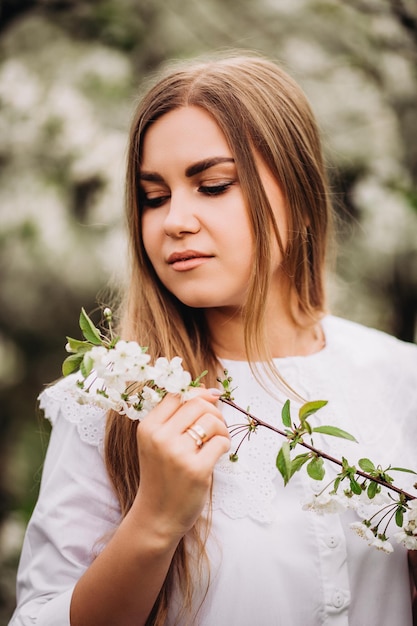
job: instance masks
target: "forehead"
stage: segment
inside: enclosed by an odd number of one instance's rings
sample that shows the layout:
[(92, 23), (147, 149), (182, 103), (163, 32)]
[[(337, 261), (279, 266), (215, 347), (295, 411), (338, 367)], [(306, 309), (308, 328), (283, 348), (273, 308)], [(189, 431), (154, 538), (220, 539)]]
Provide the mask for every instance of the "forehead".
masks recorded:
[(166, 160), (176, 160), (188, 165), (192, 162), (209, 157), (222, 156), (232, 156), (232, 152), (225, 136), (213, 116), (201, 107), (193, 106), (186, 106), (171, 111), (165, 114), (150, 126), (146, 132), (142, 144), (141, 165), (142, 169), (155, 169), (157, 164)]

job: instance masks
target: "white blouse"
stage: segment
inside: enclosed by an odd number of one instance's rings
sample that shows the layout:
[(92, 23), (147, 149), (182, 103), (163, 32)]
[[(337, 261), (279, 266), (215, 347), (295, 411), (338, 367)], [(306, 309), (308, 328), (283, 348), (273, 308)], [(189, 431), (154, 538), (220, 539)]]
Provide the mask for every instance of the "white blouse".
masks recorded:
[[(259, 626), (411, 626), (412, 620), (406, 550), (397, 545), (391, 555), (370, 548), (348, 526), (358, 519), (354, 512), (322, 516), (303, 510), (302, 505), (324, 486), (309, 478), (304, 470), (296, 474), (285, 488), (274, 462), (282, 440), (274, 432), (260, 428), (240, 447), (238, 463), (231, 463), (227, 454), (218, 462), (214, 473), (212, 523), (207, 549), (210, 562), (210, 585), (202, 607), (196, 595), (196, 612), (191, 623), (202, 626)], [(18, 605), (9, 626), (68, 626), (72, 589), (121, 518), (104, 466), (102, 449), (105, 413), (93, 405), (79, 405), (68, 390), (72, 380), (65, 379), (41, 393), (41, 406), (53, 426), (44, 468), (39, 499), (26, 532), (17, 581)], [(315, 434), (314, 445), (341, 459), (343, 455), (353, 464), (364, 455), (384, 467), (389, 464), (417, 469), (417, 346), (329, 315), (323, 321), (327, 347), (315, 355), (276, 359), (276, 365), (287, 382), (307, 400), (327, 399), (329, 403), (310, 422), (335, 425), (354, 434), (359, 444)], [(278, 402), (259, 385), (246, 362), (223, 361), (233, 379), (235, 402), (265, 421), (282, 428), (280, 414), (285, 392)], [(414, 494), (412, 474), (397, 474), (395, 483)], [(224, 415), (229, 425), (244, 422), (244, 416), (224, 405)], [(178, 600), (174, 600), (167, 624), (174, 625)], [(335, 475), (335, 467), (327, 466), (327, 476)], [(241, 439), (232, 439), (232, 451)]]

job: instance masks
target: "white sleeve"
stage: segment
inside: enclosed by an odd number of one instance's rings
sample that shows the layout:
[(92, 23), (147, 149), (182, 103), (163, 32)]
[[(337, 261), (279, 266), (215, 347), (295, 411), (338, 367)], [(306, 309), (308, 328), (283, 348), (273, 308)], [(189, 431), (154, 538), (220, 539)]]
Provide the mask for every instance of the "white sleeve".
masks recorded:
[[(74, 586), (96, 555), (105, 544), (121, 519), (117, 501), (111, 487), (97, 440), (88, 442), (79, 433), (86, 429), (86, 421), (75, 419), (73, 402), (68, 416), (68, 402), (59, 405), (59, 384), (53, 388), (51, 401), (46, 403), (45, 414), (54, 422), (44, 466), (39, 497), (26, 533), (19, 566), (17, 581), (17, 607), (9, 626), (70, 626), (69, 609)], [(101, 411), (101, 429), (104, 429), (105, 414)], [(88, 409), (78, 405), (78, 411), (80, 415)], [(94, 430), (97, 432), (97, 414), (96, 410)]]

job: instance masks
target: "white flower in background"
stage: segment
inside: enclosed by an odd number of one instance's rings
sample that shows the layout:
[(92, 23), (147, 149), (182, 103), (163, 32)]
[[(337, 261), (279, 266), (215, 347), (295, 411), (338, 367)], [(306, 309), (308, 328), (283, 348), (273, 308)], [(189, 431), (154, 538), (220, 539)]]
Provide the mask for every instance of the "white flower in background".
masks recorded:
[(337, 494), (330, 494), (329, 492), (325, 492), (313, 496), (312, 500), (307, 503), (303, 506), (303, 510), (309, 510), (321, 515), (328, 514), (336, 514), (344, 512), (348, 508), (347, 505), (346, 498), (342, 498)]
[(192, 380), (190, 374), (181, 367), (182, 359), (177, 356), (169, 361), (166, 357), (161, 357), (156, 360), (153, 370), (153, 378), (157, 386), (165, 388), (168, 393), (185, 393)]

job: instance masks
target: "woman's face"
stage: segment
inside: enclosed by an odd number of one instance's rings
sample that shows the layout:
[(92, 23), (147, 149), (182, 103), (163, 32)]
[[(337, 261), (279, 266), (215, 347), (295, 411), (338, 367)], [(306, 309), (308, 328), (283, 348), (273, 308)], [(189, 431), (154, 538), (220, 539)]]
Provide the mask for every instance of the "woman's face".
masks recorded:
[[(232, 154), (225, 137), (214, 119), (203, 108), (190, 106), (173, 110), (156, 121), (148, 130), (144, 139), (140, 175), (143, 212), (142, 217), (142, 233), (145, 250), (161, 282), (182, 302), (191, 307), (240, 307), (245, 301), (253, 263), (254, 245), (249, 219)], [(283, 199), (280, 189), (262, 161), (258, 159), (257, 164), (261, 178), (285, 242), (286, 222)], [(274, 246), (273, 271), (278, 270), (281, 260), (278, 246)]]

